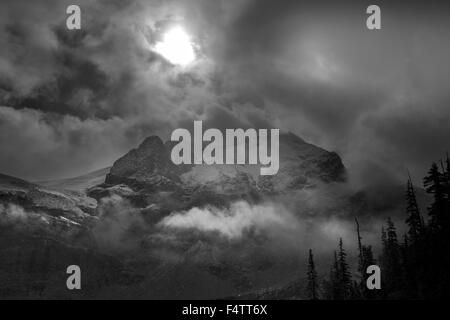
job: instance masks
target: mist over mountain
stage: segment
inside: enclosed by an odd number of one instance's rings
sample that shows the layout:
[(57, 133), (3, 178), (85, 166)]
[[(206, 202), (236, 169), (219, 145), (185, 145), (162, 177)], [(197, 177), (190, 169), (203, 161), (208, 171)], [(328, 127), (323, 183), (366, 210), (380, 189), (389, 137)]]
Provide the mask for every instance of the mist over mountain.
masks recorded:
[(35, 183), (43, 186), (61, 189), (73, 190), (75, 191), (77, 190), (82, 191), (88, 188), (95, 186), (104, 182), (106, 175), (110, 170), (110, 167), (105, 168), (93, 171), (81, 176), (64, 179), (49, 180), (43, 181), (36, 181)]
[[(364, 223), (363, 233), (366, 239), (376, 241), (379, 220), (388, 214), (401, 219), (403, 188), (392, 186), (390, 194), (373, 199), (370, 192), (356, 189), (347, 182), (347, 171), (338, 155), (308, 143), (293, 134), (280, 134), (280, 170), (275, 176), (259, 176), (259, 165), (174, 165), (170, 158), (171, 142), (164, 143), (158, 136), (151, 136), (116, 161), (110, 169), (104, 169), (75, 178), (46, 182), (44, 186), (4, 175), (0, 175), (0, 223), (2, 243), (1, 255), (20, 255), (18, 260), (2, 260), (1, 270), (12, 270), (16, 265), (13, 278), (22, 283), (27, 273), (19, 266), (32, 260), (42, 266), (29, 286), (19, 289), (6, 279), (8, 273), (0, 274), (2, 283), (11, 283), (3, 296), (54, 297), (61, 292), (50, 289), (61, 279), (56, 277), (48, 281), (51, 272), (65, 261), (77, 261), (85, 268), (89, 266), (96, 283), (102, 285), (90, 285), (83, 297), (117, 297), (121, 295), (138, 298), (218, 298), (226, 296), (236, 296), (269, 288), (276, 288), (297, 280), (305, 265), (303, 259), (309, 246), (314, 246), (321, 273), (327, 271), (327, 255), (341, 236), (351, 249), (354, 244), (353, 217), (358, 216)], [(16, 238), (24, 239), (12, 247), (8, 244)], [(93, 187), (91, 183), (97, 181), (106, 174), (104, 181)], [(65, 255), (64, 260), (56, 262), (58, 255)], [(35, 244), (24, 251), (30, 241)]]
[[(326, 298), (349, 298), (349, 287), (366, 294), (360, 264), (379, 264), (383, 271), (383, 294), (388, 298), (417, 299), (449, 295), (450, 197), (450, 160), (448, 156), (450, 129), (450, 63), (450, 0), (413, 1), (378, 1), (378, 29), (371, 29), (367, 22), (373, 18), (365, 1), (295, 0), (262, 1), (252, 0), (86, 0), (0, 0), (0, 298), (188, 298), (254, 297), (259, 298), (304, 298), (305, 276), (314, 259), (320, 287), (333, 293)], [(206, 129), (280, 130), (278, 174), (261, 176), (260, 165), (175, 165), (171, 160), (172, 141), (167, 141), (176, 129), (185, 129), (195, 137), (197, 120)], [(66, 289), (66, 266), (75, 264), (81, 266), (83, 291)], [(347, 262), (329, 272), (336, 250), (343, 258), (345, 247)], [(68, 13), (69, 7), (79, 7), (78, 17)], [(76, 28), (69, 27), (71, 19), (81, 22)], [(337, 279), (334, 274), (354, 276)]]
[(163, 143), (160, 138), (155, 136), (149, 137), (142, 142), (137, 149), (132, 150), (115, 162), (105, 180), (105, 187), (123, 184), (137, 191), (168, 191), (188, 194), (191, 198), (200, 193), (209, 193), (232, 198), (246, 198), (279, 194), (315, 186), (319, 183), (344, 182), (346, 178), (346, 171), (339, 156), (335, 153), (327, 151), (306, 142), (291, 133), (280, 135), (280, 167), (278, 173), (273, 176), (259, 176), (259, 165), (173, 165), (170, 156), (172, 142)]

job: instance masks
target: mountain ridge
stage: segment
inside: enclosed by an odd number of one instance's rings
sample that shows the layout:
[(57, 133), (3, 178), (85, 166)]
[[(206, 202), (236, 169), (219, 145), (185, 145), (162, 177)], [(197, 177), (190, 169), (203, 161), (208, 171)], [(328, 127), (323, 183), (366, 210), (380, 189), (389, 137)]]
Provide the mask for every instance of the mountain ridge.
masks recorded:
[(137, 190), (144, 189), (148, 190), (173, 191), (194, 187), (200, 188), (207, 184), (213, 189), (222, 184), (237, 183), (243, 179), (257, 191), (264, 193), (276, 193), (291, 189), (297, 189), (313, 185), (319, 182), (344, 182), (346, 178), (346, 170), (339, 156), (334, 152), (329, 152), (312, 144), (307, 143), (299, 137), (291, 133), (280, 134), (280, 168), (278, 174), (271, 176), (258, 176), (258, 165), (174, 165), (170, 158), (170, 141), (165, 143), (157, 136), (149, 136), (137, 147), (115, 161), (105, 179), (105, 185), (113, 185), (124, 184)]

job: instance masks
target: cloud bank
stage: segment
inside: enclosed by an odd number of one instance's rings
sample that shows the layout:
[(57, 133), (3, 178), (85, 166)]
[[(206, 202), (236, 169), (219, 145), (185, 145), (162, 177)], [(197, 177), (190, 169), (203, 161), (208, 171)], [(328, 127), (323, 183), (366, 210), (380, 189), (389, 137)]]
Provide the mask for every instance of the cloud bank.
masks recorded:
[(261, 205), (250, 206), (247, 202), (240, 201), (232, 204), (229, 209), (220, 209), (213, 207), (200, 208), (194, 207), (186, 212), (178, 213), (174, 213), (169, 216), (164, 218), (160, 223), (161, 226), (180, 230), (185, 229), (195, 229), (204, 232), (216, 232), (220, 235), (229, 239), (240, 239), (245, 233), (255, 229), (259, 232), (269, 229), (290, 230), (295, 230), (298, 226), (298, 221), (281, 206), (273, 204), (267, 206)]
[[(308, 141), (338, 152), (359, 181), (371, 179), (373, 170), (390, 177), (403, 179), (406, 167), (418, 178), (423, 176), (430, 162), (442, 156), (448, 148), (450, 98), (446, 85), (450, 79), (450, 65), (446, 62), (450, 53), (448, 5), (445, 1), (381, 3), (383, 29), (374, 33), (365, 29), (365, 3), (354, 1), (314, 1), (285, 0), (263, 3), (254, 0), (236, 1), (225, 0), (157, 1), (130, 0), (122, 1), (77, 1), (82, 9), (82, 31), (68, 32), (65, 28), (65, 10), (71, 1), (44, 1), (4, 0), (0, 5), (0, 101), (2, 108), (0, 114), (0, 171), (28, 179), (46, 179), (76, 175), (111, 164), (119, 156), (151, 134), (158, 134), (167, 139), (171, 131), (178, 127), (190, 127), (193, 120), (203, 120), (206, 126), (219, 128), (248, 127), (276, 127), (294, 132)], [(197, 61), (185, 69), (172, 65), (150, 49), (168, 27), (180, 23), (198, 44)]]

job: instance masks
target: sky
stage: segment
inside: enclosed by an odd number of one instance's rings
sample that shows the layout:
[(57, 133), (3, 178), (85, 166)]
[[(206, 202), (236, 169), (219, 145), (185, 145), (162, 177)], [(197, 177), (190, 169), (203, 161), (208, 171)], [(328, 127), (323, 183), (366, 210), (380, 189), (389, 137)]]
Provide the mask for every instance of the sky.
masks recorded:
[[(339, 154), (354, 180), (361, 183), (405, 180), (407, 169), (411, 172), (416, 184), (420, 184), (431, 162), (444, 157), (450, 146), (450, 63), (450, 9), (444, 1), (375, 1), (381, 8), (382, 30), (366, 29), (366, 7), (373, 3), (364, 1), (238, 0), (190, 0), (186, 1), (102, 0), (2, 0), (0, 4), (0, 172), (30, 180), (44, 180), (75, 176), (108, 166), (148, 136), (156, 134), (168, 140), (173, 129), (192, 126), (194, 120), (204, 120), (204, 127), (227, 128), (277, 128), (295, 133), (307, 141)], [(173, 65), (154, 49), (167, 31), (175, 26), (180, 27), (190, 36), (196, 59), (188, 65)], [(74, 3), (81, 7), (81, 30), (66, 30), (66, 7)]]

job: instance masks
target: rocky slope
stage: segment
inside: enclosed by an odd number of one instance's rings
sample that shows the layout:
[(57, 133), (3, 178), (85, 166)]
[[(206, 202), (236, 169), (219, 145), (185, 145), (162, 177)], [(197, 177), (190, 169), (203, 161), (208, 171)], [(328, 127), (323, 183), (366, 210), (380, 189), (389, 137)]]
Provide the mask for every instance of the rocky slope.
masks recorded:
[(97, 201), (80, 192), (50, 188), (39, 185), (6, 175), (0, 174), (0, 204), (7, 205), (17, 205), (30, 212), (44, 212), (50, 215), (57, 216), (62, 216), (79, 221), (94, 214), (97, 206)]
[(170, 159), (171, 143), (164, 143), (159, 137), (153, 136), (146, 139), (137, 148), (132, 150), (115, 162), (106, 178), (105, 183), (89, 190), (89, 194), (97, 199), (106, 196), (119, 193), (124, 197), (124, 190), (129, 190), (125, 195), (144, 207), (152, 204), (157, 196), (164, 192), (165, 196), (170, 195), (182, 202), (181, 207), (209, 204), (220, 205), (236, 199), (257, 200), (265, 197), (313, 187), (319, 183), (341, 182), (345, 181), (346, 171), (339, 156), (333, 152), (329, 152), (306, 142), (293, 134), (289, 133), (280, 135), (280, 167), (278, 173), (273, 176), (259, 176), (259, 165), (174, 165)]
[(64, 179), (41, 181), (36, 182), (36, 184), (46, 187), (56, 189), (60, 189), (78, 191), (84, 191), (87, 189), (100, 184), (104, 182), (106, 176), (112, 168), (109, 167), (98, 170), (76, 177)]
[[(48, 182), (45, 186), (0, 174), (0, 298), (22, 297), (33, 298), (197, 298), (201, 299), (227, 297), (280, 298), (302, 298), (298, 293), (304, 285), (297, 280), (304, 272), (305, 243), (327, 243), (331, 251), (340, 232), (353, 232), (353, 217), (359, 216), (361, 225), (372, 225), (380, 215), (399, 216), (403, 211), (404, 188), (383, 186), (378, 190), (349, 190), (345, 183), (346, 171), (338, 155), (307, 143), (293, 134), (280, 135), (280, 169), (276, 176), (259, 176), (259, 166), (241, 165), (174, 165), (170, 158), (171, 145), (154, 136), (146, 139), (137, 147), (116, 161), (110, 170), (102, 170), (77, 178)], [(65, 266), (79, 263), (87, 276), (85, 292), (71, 294), (65, 288)], [(245, 200), (247, 212), (230, 212), (225, 209), (237, 200)], [(328, 252), (316, 254), (317, 264), (328, 271)], [(232, 238), (224, 237), (219, 228), (229, 231), (241, 227), (243, 231)], [(66, 189), (83, 189), (101, 178), (107, 172), (105, 180), (85, 192)], [(167, 218), (179, 228), (170, 227)], [(352, 230), (345, 231), (347, 224)], [(213, 225), (217, 228), (204, 229)], [(422, 194), (418, 191), (419, 202)], [(276, 202), (282, 206), (271, 205)]]
[[(218, 298), (263, 288), (267, 282), (276, 283), (289, 280), (291, 270), (296, 268), (286, 252), (274, 249), (267, 235), (250, 232), (244, 238), (230, 241), (213, 233), (181, 232), (161, 227), (161, 220), (174, 212), (204, 205), (225, 206), (238, 199), (258, 202), (270, 196), (311, 188), (320, 183), (345, 181), (345, 168), (337, 155), (307, 143), (292, 134), (280, 136), (280, 170), (276, 176), (259, 176), (259, 166), (239, 165), (209, 166), (205, 165), (187, 165), (175, 166), (170, 159), (171, 143), (163, 143), (159, 137), (150, 137), (114, 163), (110, 170), (100, 170), (77, 178), (43, 182), (39, 184), (0, 174), (0, 297), (65, 298), (89, 297), (166, 298)], [(65, 267), (71, 264), (80, 264), (88, 277), (84, 293), (72, 295), (65, 290)], [(93, 182), (98, 181), (108, 171), (104, 182), (91, 188)], [(82, 191), (89, 186), (87, 193)]]

